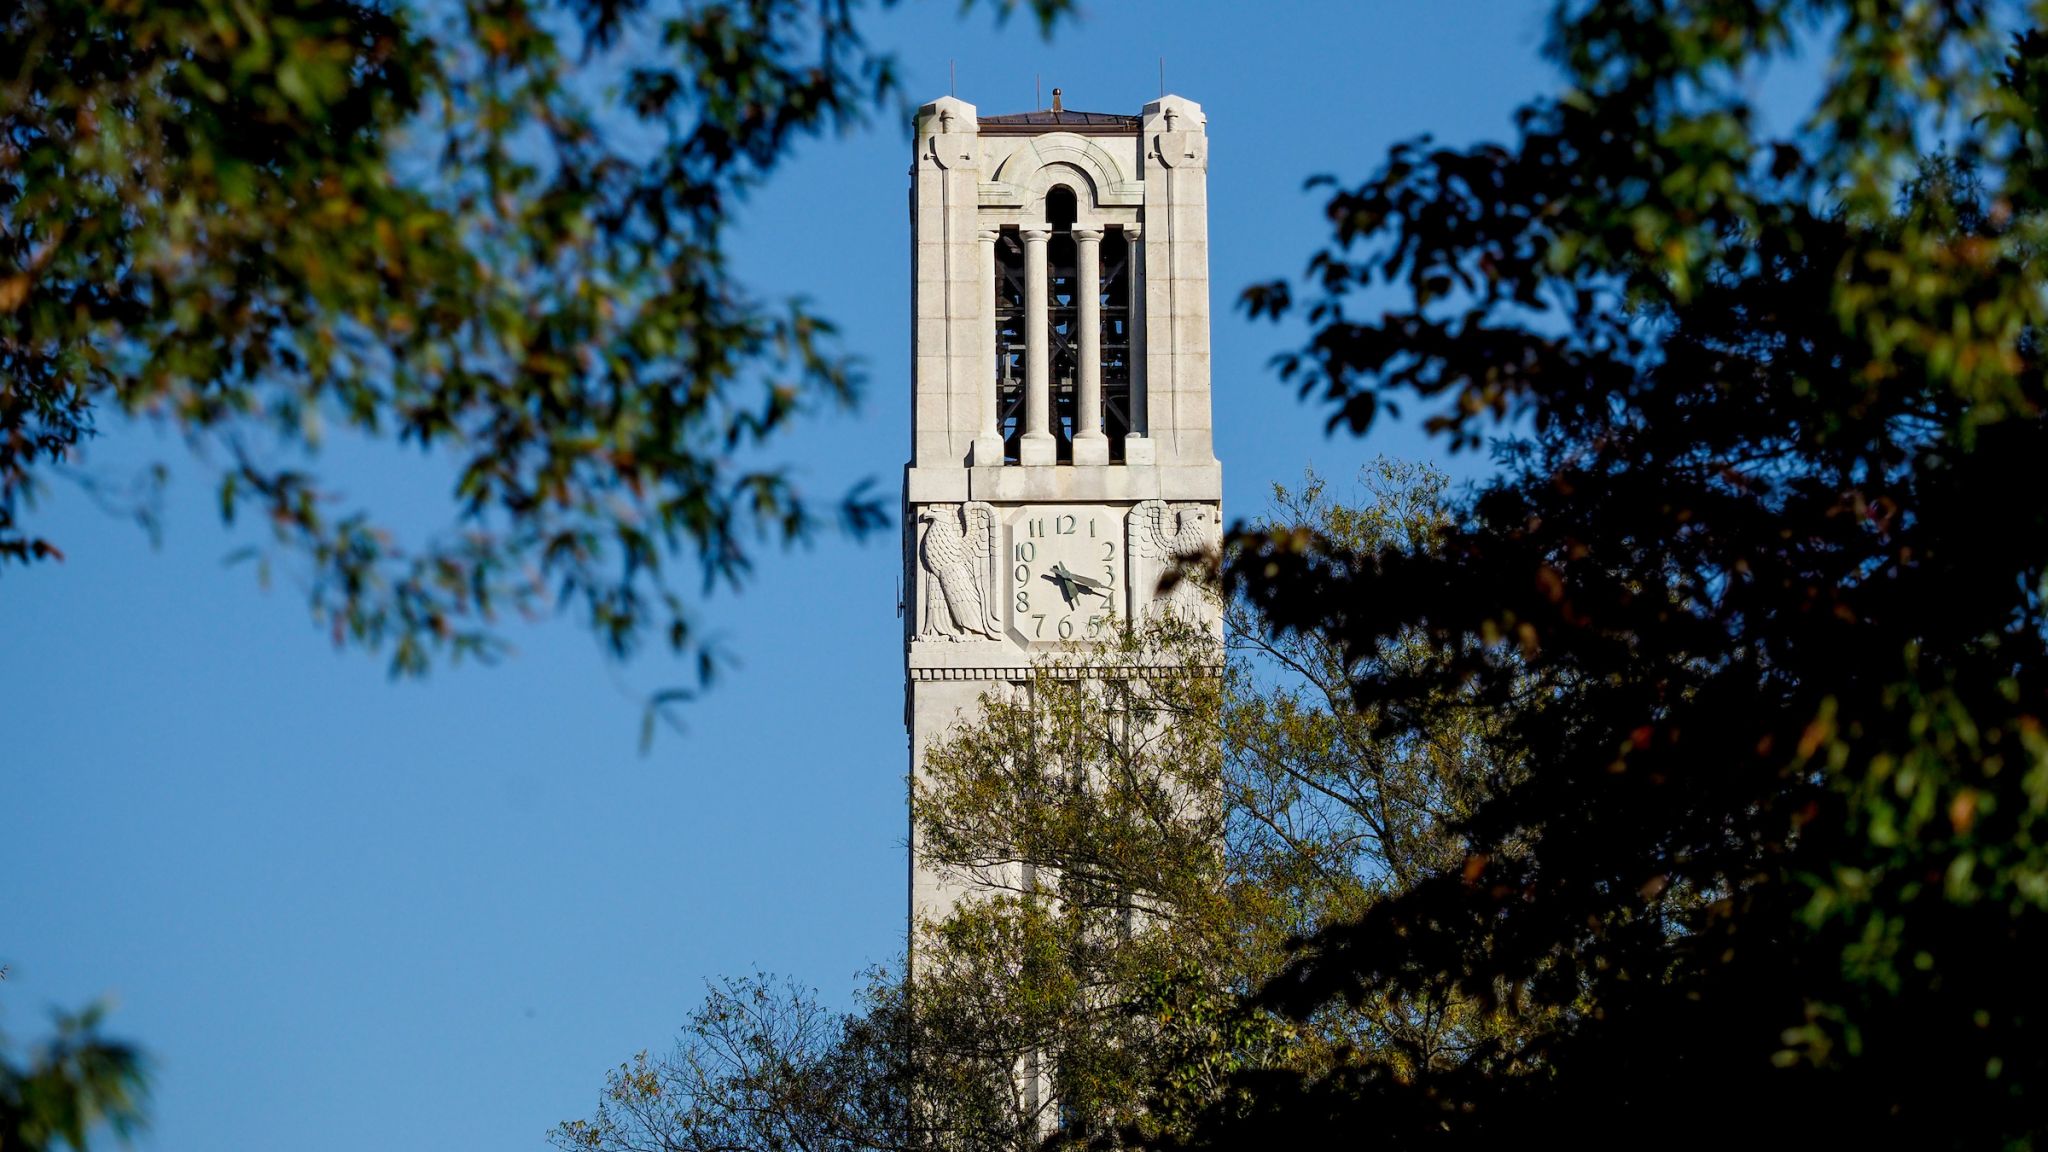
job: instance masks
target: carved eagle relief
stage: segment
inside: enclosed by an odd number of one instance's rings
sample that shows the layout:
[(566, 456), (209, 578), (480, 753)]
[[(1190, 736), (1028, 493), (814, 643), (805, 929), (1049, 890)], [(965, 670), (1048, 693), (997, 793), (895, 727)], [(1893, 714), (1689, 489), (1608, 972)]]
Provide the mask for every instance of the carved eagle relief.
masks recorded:
[(919, 510), (918, 519), (923, 528), (919, 552), (924, 588), (919, 639), (965, 640), (976, 636), (994, 640), (1000, 633), (993, 567), (997, 536), (995, 508), (985, 502), (969, 502), (957, 505), (930, 505)]
[(1220, 519), (1213, 505), (1194, 503), (1170, 505), (1158, 499), (1137, 503), (1128, 519), (1128, 549), (1133, 565), (1131, 614), (1140, 620), (1163, 609), (1195, 621), (1203, 614), (1203, 589), (1184, 579), (1162, 594), (1159, 589), (1161, 579), (1183, 557), (1201, 555), (1220, 547)]

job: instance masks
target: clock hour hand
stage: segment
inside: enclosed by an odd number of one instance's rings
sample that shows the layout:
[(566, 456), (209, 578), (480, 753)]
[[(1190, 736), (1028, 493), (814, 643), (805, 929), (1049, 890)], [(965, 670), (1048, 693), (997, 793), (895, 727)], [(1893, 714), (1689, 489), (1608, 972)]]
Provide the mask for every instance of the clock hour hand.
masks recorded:
[(1107, 594), (1100, 582), (1072, 573), (1065, 569), (1063, 562), (1054, 564), (1054, 572), (1064, 581), (1084, 592), (1107, 598)]
[(1069, 609), (1074, 605), (1076, 592), (1075, 578), (1065, 570), (1063, 565), (1056, 564), (1052, 570), (1044, 574), (1042, 578), (1055, 584)]

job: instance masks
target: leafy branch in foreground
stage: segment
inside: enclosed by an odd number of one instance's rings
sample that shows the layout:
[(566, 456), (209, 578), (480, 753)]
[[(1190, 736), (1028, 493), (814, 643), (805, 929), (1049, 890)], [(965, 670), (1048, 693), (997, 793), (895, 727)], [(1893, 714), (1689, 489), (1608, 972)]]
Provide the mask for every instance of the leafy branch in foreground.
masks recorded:
[(144, 1125), (148, 1085), (145, 1060), (127, 1044), (105, 1038), (98, 1032), (104, 1009), (95, 1006), (75, 1015), (59, 1015), (56, 1034), (30, 1051), (27, 1060), (19, 1063), (0, 1046), (0, 1149), (40, 1152), (63, 1145), (85, 1152), (95, 1131), (104, 1125), (124, 1139)]
[[(173, 428), (218, 468), (222, 517), (259, 516), (277, 553), (305, 570), (312, 610), (337, 643), (389, 651), (394, 673), (421, 674), (434, 659), (498, 654), (505, 616), (573, 608), (615, 656), (654, 640), (711, 669), (680, 562), (703, 591), (743, 581), (758, 543), (805, 539), (819, 515), (765, 452), (796, 416), (855, 402), (861, 380), (816, 313), (754, 299), (728, 265), (725, 231), (736, 205), (806, 136), (851, 127), (896, 95), (892, 64), (861, 40), (852, 1), (474, 0), (428, 7), (336, 0), (25, 1), (0, 14), (0, 562), (36, 563), (62, 554), (23, 519), (37, 491), (95, 435), (128, 416)], [(310, 465), (316, 449), (336, 434), (415, 447), (453, 468), (450, 527), (421, 541), (401, 542), (384, 510), (350, 506)], [(857, 535), (884, 523), (882, 504), (860, 489), (841, 501), (838, 518)], [(1064, 5), (1040, 0), (1030, 6), (1047, 25)]]

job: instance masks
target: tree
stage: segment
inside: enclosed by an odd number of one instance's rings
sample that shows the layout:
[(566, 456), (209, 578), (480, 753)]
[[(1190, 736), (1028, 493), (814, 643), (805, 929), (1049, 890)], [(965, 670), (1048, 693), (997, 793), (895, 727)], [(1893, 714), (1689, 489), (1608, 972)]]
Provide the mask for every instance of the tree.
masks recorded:
[(674, 1054), (656, 1060), (643, 1051), (611, 1073), (594, 1118), (565, 1122), (550, 1133), (551, 1141), (565, 1152), (658, 1148), (668, 1152), (800, 1148), (818, 1152), (904, 1147), (903, 1053), (895, 996), (886, 979), (877, 979), (864, 999), (865, 1011), (846, 1015), (824, 1008), (808, 990), (759, 975), (716, 985), (687, 1019)]
[(88, 1148), (91, 1133), (104, 1124), (124, 1138), (144, 1124), (148, 1079), (144, 1060), (132, 1046), (104, 1037), (97, 1031), (104, 1011), (96, 1006), (74, 1016), (58, 1016), (56, 1036), (33, 1050), (22, 1064), (5, 1054), (5, 1042), (0, 1040), (0, 1148), (13, 1152), (41, 1152), (63, 1144), (81, 1152)]
[[(271, 529), (271, 550), (306, 568), (312, 607), (338, 643), (389, 649), (394, 673), (419, 674), (435, 659), (498, 653), (502, 617), (574, 604), (611, 653), (624, 657), (652, 636), (712, 669), (674, 566), (694, 559), (706, 586), (742, 580), (758, 539), (800, 539), (817, 523), (812, 506), (760, 452), (796, 415), (855, 400), (860, 379), (816, 314), (756, 300), (729, 270), (723, 244), (730, 209), (805, 136), (852, 125), (894, 97), (893, 68), (856, 34), (853, 1), (477, 0), (421, 7), (340, 0), (170, 3), (27, 0), (0, 13), (0, 562), (32, 563), (62, 556), (22, 518), (29, 503), (89, 438), (120, 417), (150, 417), (178, 432), (217, 468), (221, 515), (232, 521), (253, 504)], [(411, 544), (325, 490), (307, 459), (334, 430), (431, 451), (455, 467), (448, 531)], [(883, 522), (879, 502), (857, 490), (840, 504), (843, 523), (860, 533)], [(1031, 0), (1049, 22), (1062, 0)]]
[[(1406, 143), (1365, 183), (1331, 193), (1333, 244), (1312, 261), (1311, 342), (1282, 368), (1333, 408), (1332, 425), (1364, 432), (1382, 407), (1412, 401), (1453, 445), (1476, 445), (1489, 416), (1505, 430), (1501, 470), (1427, 554), (1255, 531), (1239, 538), (1232, 583), (1281, 635), (1317, 635), (1347, 655), (1351, 695), (1379, 741), (1425, 740), (1451, 698), (1500, 708), (1482, 762), (1511, 768), (1454, 827), (1464, 848), (1406, 889), (1319, 933), (1260, 1000), (1295, 1017), (1449, 988), (1516, 1026), (1442, 1065), (1260, 1071), (1206, 1121), (1198, 1145), (1309, 1144), (1371, 1130), (1391, 1146), (1478, 1147), (1530, 1132), (1570, 1132), (1593, 1143), (2031, 1146), (2048, 1136), (2038, 1108), (2048, 1004), (2033, 969), (2048, 931), (2048, 777), (2043, 512), (2024, 499), (2048, 442), (2040, 338), (2048, 36), (2022, 27), (2043, 13), (1971, 4), (1558, 5), (1548, 46), (1567, 87), (1521, 108), (1515, 141), (1457, 150)], [(1828, 70), (1809, 120), (1780, 139), (1761, 135), (1748, 100), (1757, 68), (1817, 48)], [(1393, 637), (1420, 637), (1432, 658), (1409, 670), (1358, 659)], [(1286, 285), (1251, 292), (1254, 313), (1292, 307)], [(1355, 301), (1387, 288), (1397, 305), (1370, 316)]]
[[(1228, 612), (1227, 651), (1210, 631), (1171, 622), (1041, 661), (1028, 683), (988, 696), (951, 739), (929, 750), (912, 805), (925, 860), (973, 887), (944, 918), (915, 927), (913, 980), (875, 979), (852, 1013), (827, 1014), (810, 995), (759, 981), (713, 990), (671, 1057), (625, 1064), (611, 1076), (597, 1116), (556, 1129), (556, 1145), (572, 1152), (622, 1152), (634, 1148), (1036, 1149), (1046, 1142), (1117, 1145), (1188, 1135), (1191, 1120), (1229, 1093), (1232, 1074), (1248, 1069), (1323, 1070), (1356, 1062), (1364, 1049), (1400, 1066), (1437, 1066), (1494, 1037), (1501, 1025), (1467, 997), (1433, 994), (1323, 1012), (1296, 1023), (1242, 1002), (1286, 963), (1288, 939), (1349, 918), (1463, 852), (1445, 830), (1471, 809), (1491, 772), (1476, 760), (1489, 718), (1470, 710), (1423, 743), (1380, 744), (1344, 698), (1345, 664), (1319, 636), (1265, 637), (1240, 604)], [(1276, 493), (1274, 523), (1367, 547), (1429, 549), (1444, 526), (1444, 478), (1425, 469), (1383, 462), (1362, 473), (1364, 503), (1337, 500), (1319, 477)], [(1426, 657), (1418, 643), (1393, 640), (1372, 659), (1400, 667)]]

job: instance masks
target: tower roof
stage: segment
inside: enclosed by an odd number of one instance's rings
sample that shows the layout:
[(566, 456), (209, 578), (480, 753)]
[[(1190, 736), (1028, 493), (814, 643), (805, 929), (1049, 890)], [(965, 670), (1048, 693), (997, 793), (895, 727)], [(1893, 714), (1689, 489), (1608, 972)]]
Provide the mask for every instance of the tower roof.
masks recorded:
[(1142, 124), (1141, 116), (1054, 109), (999, 115), (978, 116), (978, 127), (984, 135), (1027, 135), (1055, 131), (1067, 131), (1087, 135), (1119, 135), (1140, 133)]

